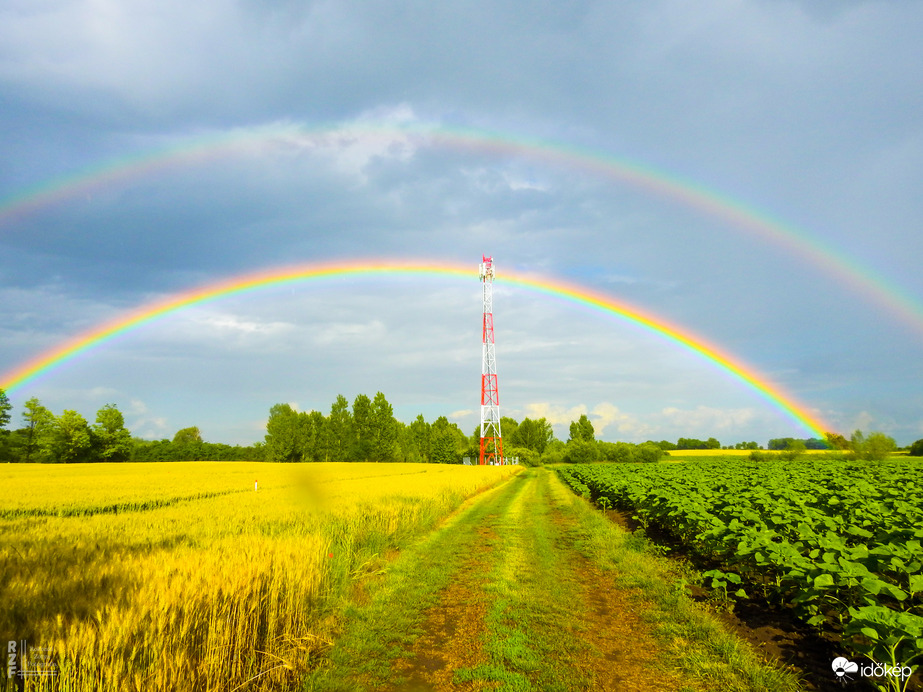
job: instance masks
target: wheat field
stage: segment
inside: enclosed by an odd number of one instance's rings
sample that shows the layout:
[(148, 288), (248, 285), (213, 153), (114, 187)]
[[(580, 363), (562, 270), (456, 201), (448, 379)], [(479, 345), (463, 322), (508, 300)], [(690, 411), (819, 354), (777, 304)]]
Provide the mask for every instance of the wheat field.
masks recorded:
[(521, 470), (517, 467), (472, 467), (414, 464), (278, 464), (231, 462), (191, 462), (154, 464), (8, 465), (0, 475), (5, 492), (0, 500), (0, 630), (6, 638), (46, 648), (46, 669), (57, 674), (31, 678), (31, 688), (67, 691), (234, 690), (293, 689), (335, 636), (338, 616), (356, 580), (383, 568), (385, 555), (436, 524), (466, 498)]

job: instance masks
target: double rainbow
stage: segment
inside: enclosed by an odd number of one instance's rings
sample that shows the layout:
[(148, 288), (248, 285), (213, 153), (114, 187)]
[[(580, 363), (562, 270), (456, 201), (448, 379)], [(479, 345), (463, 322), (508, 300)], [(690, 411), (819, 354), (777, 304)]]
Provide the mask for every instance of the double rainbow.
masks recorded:
[(386, 142), (404, 139), (411, 147), (443, 147), (483, 153), (497, 157), (520, 157), (582, 171), (637, 188), (717, 218), (736, 229), (780, 247), (849, 287), (856, 295), (879, 306), (923, 336), (923, 307), (917, 299), (877, 272), (806, 233), (766, 213), (696, 183), (638, 163), (593, 151), (553, 142), (523, 138), (504, 133), (417, 124), (383, 125), (367, 123), (310, 128), (285, 123), (192, 137), (170, 147), (111, 160), (61, 178), (28, 188), (0, 202), (0, 226), (56, 203), (161, 171), (193, 166), (212, 159), (250, 152), (320, 146), (329, 141), (350, 142), (364, 140)]
[[(374, 260), (297, 265), (243, 274), (177, 294), (139, 307), (83, 333), (0, 375), (0, 388), (13, 393), (80, 356), (104, 345), (119, 336), (190, 307), (269, 287), (301, 282), (321, 283), (325, 280), (351, 276), (432, 276), (476, 280), (476, 274), (469, 266), (447, 263), (409, 263)], [(504, 270), (497, 278), (498, 283), (516, 286), (626, 320), (698, 356), (714, 367), (738, 380), (813, 436), (823, 438), (827, 426), (804, 406), (750, 367), (697, 336), (654, 315), (587, 288), (555, 279), (539, 278)]]

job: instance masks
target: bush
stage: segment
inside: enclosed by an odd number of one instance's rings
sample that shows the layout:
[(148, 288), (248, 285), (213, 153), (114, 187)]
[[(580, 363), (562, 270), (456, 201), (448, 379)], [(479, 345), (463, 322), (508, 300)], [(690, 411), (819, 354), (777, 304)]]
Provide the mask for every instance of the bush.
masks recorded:
[(531, 467), (539, 466), (542, 462), (538, 453), (529, 449), (521, 447), (511, 447), (509, 448), (504, 448), (504, 456), (508, 458), (518, 457), (518, 463), (524, 466)]
[(614, 462), (627, 462), (634, 461), (634, 445), (623, 442), (611, 442), (599, 441), (597, 444), (599, 454), (598, 457), (607, 461)]
[(861, 459), (872, 461), (882, 461), (898, 448), (894, 439), (880, 432), (872, 432), (864, 440), (861, 436), (857, 435), (858, 440), (855, 445), (855, 451)]
[(635, 459), (638, 461), (650, 463), (656, 463), (661, 459), (664, 454), (664, 450), (656, 444), (648, 442), (640, 445), (635, 448), (634, 452)]
[(572, 440), (567, 443), (564, 458), (567, 463), (590, 463), (598, 459), (598, 448), (595, 442), (580, 440)]
[(540, 464), (560, 464), (565, 462), (565, 455), (563, 450), (557, 449), (551, 449), (542, 454), (540, 458)]
[(909, 453), (910, 456), (923, 456), (923, 438), (915, 442), (910, 446)]

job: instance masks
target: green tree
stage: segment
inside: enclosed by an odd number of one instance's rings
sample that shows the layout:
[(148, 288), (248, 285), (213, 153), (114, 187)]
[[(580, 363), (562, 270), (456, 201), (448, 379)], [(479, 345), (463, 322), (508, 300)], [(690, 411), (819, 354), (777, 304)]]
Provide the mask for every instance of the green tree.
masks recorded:
[(520, 423), (515, 431), (511, 436), (507, 436), (504, 431), (505, 438), (509, 439), (513, 445), (529, 449), (539, 454), (543, 453), (554, 438), (553, 429), (544, 417), (536, 420), (526, 418)]
[(46, 461), (50, 460), (48, 449), (50, 448), (50, 439), (54, 426), (54, 417), (49, 409), (43, 406), (36, 397), (32, 397), (25, 403), (22, 415), (24, 426), (20, 433), (22, 441), (21, 460), (27, 463), (37, 461)]
[(860, 458), (871, 461), (882, 461), (898, 448), (894, 439), (881, 432), (872, 432), (864, 439), (861, 449), (856, 450)]
[(204, 442), (198, 427), (193, 426), (178, 430), (174, 436), (172, 442), (177, 445), (187, 445), (195, 443)]
[(635, 458), (639, 461), (650, 463), (656, 463), (663, 457), (664, 451), (660, 446), (652, 442), (645, 442), (644, 444), (638, 445), (634, 451)]
[(848, 440), (843, 435), (831, 432), (825, 432), (825, 440), (829, 449), (841, 450), (845, 451), (850, 449), (850, 445)]
[(599, 458), (599, 450), (595, 441), (591, 441), (580, 439), (572, 439), (567, 442), (564, 460), (569, 463), (589, 463), (595, 461)]
[(566, 448), (566, 444), (562, 441), (555, 438), (550, 442), (545, 451), (541, 456), (541, 463), (546, 464), (552, 464), (563, 463), (565, 460)]
[(863, 448), (865, 444), (865, 437), (861, 430), (856, 429), (852, 434), (850, 438), (850, 449), (861, 458)]
[(278, 462), (293, 462), (300, 461), (302, 448), (299, 437), (299, 419), (298, 414), (288, 403), (272, 405), (266, 427), (267, 431), (265, 438), (266, 451), (270, 460)]
[(593, 426), (586, 414), (582, 414), (578, 420), (571, 422), (569, 430), (570, 435), (569, 442), (574, 441), (595, 442), (595, 431)]
[(359, 394), (354, 400), (352, 408), (352, 428), (354, 437), (351, 447), (349, 456), (350, 460), (363, 462), (372, 460), (374, 444), (374, 433), (372, 417), (372, 403), (367, 395)]
[(342, 395), (338, 395), (336, 401), (332, 404), (325, 428), (326, 433), (327, 459), (333, 462), (348, 461), (354, 438), (352, 416), (349, 410), (348, 400)]
[(597, 446), (600, 457), (607, 461), (616, 462), (626, 462), (635, 461), (635, 445), (623, 442), (618, 442), (614, 443), (602, 441), (598, 441)]
[(12, 418), (10, 413), (12, 406), (4, 389), (0, 388), (0, 429), (5, 428)]
[(449, 422), (445, 416), (441, 416), (432, 424), (431, 435), (431, 451), (433, 463), (441, 463), (458, 464), (468, 444), (467, 438), (457, 425)]
[(12, 436), (9, 431), (5, 429), (11, 418), (10, 412), (12, 407), (4, 390), (0, 387), (0, 461), (8, 461), (12, 460), (12, 447), (11, 442)]
[(910, 446), (909, 453), (910, 456), (923, 456), (923, 439), (921, 439), (916, 441)]
[(505, 416), (501, 416), (500, 423), (501, 434), (504, 441), (511, 440), (516, 435), (519, 425), (517, 421), (511, 417)]
[(131, 456), (133, 446), (131, 434), (125, 427), (123, 415), (114, 404), (107, 404), (97, 412), (96, 422), (91, 431), (92, 442), (97, 456), (103, 462), (123, 462), (128, 460)]
[(418, 414), (417, 418), (409, 425), (409, 434), (412, 442), (412, 446), (418, 451), (423, 461), (426, 462), (431, 462), (431, 453), (430, 449), (431, 441), (431, 428), (430, 424), (426, 422), (422, 414)]
[(381, 391), (376, 393), (371, 408), (371, 418), (373, 434), (372, 456), (376, 461), (385, 462), (390, 462), (395, 460), (397, 454), (398, 426), (393, 414), (393, 408)]
[(74, 410), (64, 410), (60, 416), (54, 418), (51, 434), (46, 438), (46, 448), (53, 460), (62, 463), (71, 463), (89, 460), (92, 444), (89, 425), (84, 417)]
[(326, 420), (321, 412), (313, 410), (309, 412), (298, 413), (298, 424), (300, 429), (301, 451), (301, 460), (306, 461), (324, 461), (323, 442), (324, 428)]

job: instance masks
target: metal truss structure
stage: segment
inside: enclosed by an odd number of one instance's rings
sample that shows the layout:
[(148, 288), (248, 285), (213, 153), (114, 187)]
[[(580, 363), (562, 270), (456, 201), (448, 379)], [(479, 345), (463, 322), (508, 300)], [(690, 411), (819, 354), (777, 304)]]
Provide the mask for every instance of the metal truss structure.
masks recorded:
[(501, 429), (492, 302), (492, 287), (494, 276), (494, 266), (492, 257), (482, 256), (482, 262), (479, 266), (479, 276), (483, 284), (482, 364), (480, 420), (480, 445), (479, 464), (503, 464)]

